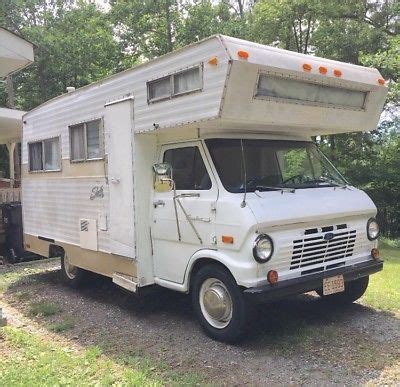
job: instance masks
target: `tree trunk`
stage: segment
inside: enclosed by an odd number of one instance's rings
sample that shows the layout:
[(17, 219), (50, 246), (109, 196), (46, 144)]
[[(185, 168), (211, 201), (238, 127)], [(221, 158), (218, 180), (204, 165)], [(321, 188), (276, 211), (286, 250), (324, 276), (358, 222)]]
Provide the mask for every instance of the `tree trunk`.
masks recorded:
[(10, 75), (6, 77), (6, 85), (7, 99), (6, 106), (11, 109), (14, 109), (15, 107), (15, 96), (13, 84), (12, 76)]
[(167, 48), (168, 52), (169, 52), (173, 51), (172, 32), (171, 20), (170, 9), (170, 0), (166, 0), (165, 3), (166, 22), (167, 32)]
[(238, 4), (240, 17), (243, 18), (244, 14), (244, 9), (242, 0), (237, 0)]

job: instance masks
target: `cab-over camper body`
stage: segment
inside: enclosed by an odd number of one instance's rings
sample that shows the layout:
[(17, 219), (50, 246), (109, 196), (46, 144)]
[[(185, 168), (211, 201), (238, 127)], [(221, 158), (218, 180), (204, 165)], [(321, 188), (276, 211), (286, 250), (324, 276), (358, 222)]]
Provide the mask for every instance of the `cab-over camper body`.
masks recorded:
[[(27, 249), (46, 256), (64, 251), (69, 265), (111, 277), (119, 285), (134, 291), (155, 284), (185, 292), (190, 291), (192, 274), (204, 263), (217, 263), (227, 270), (242, 290), (268, 285), (267, 274), (272, 267), (278, 272), (280, 279), (295, 280), (301, 271), (291, 270), (292, 241), (303, 237), (306, 229), (347, 223), (358, 236), (352, 253), (353, 265), (370, 259), (370, 250), (377, 245), (367, 239), (365, 222), (376, 214), (376, 208), (367, 196), (354, 188), (324, 188), (317, 193), (321, 205), (304, 190), (297, 190), (294, 194), (279, 190), (266, 193), (231, 194), (224, 189), (205, 141), (212, 138), (251, 139), (309, 142), (314, 135), (373, 130), (377, 124), (387, 91), (377, 70), (291, 52), (224, 36), (215, 36), (77, 90), (57, 97), (26, 114), (24, 118), (22, 162), (23, 177), (22, 190), (24, 226), (24, 238)], [(153, 164), (165, 162), (166, 151), (182, 147), (195, 148), (202, 160), (209, 179), (207, 189), (184, 189), (173, 192), (155, 192)], [(312, 100), (305, 94), (296, 99), (290, 95), (283, 97), (270, 92), (260, 93), (264, 81), (271, 84), (282, 79), (311, 89), (315, 85), (338, 95), (328, 100), (317, 96)], [(271, 261), (263, 264), (254, 261), (252, 254), (254, 235), (267, 232), (273, 240), (275, 251)], [(340, 102), (343, 89), (347, 103)], [(94, 129), (99, 136), (91, 138)]]

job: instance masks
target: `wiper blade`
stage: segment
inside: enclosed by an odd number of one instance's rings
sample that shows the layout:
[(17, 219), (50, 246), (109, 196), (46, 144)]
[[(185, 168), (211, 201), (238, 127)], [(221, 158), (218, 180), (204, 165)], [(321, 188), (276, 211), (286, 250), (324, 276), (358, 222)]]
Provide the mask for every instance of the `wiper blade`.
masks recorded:
[(324, 178), (321, 177), (321, 178), (306, 181), (306, 183), (315, 184), (329, 184), (335, 187), (346, 189), (349, 187), (346, 185), (341, 184), (333, 180)]
[(283, 187), (273, 186), (257, 185), (256, 188), (256, 190), (260, 191), (267, 190), (281, 191), (281, 193), (286, 192), (291, 193), (295, 193), (295, 189), (291, 188), (287, 188)]

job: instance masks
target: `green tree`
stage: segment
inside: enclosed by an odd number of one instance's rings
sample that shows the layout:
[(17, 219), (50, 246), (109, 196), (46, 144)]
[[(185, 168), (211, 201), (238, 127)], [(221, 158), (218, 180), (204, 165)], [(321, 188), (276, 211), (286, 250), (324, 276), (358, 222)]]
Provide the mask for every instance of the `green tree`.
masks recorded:
[(115, 40), (113, 34), (113, 27), (106, 15), (97, 9), (95, 5), (79, 2), (76, 7), (70, 7), (68, 1), (12, 0), (20, 6), (26, 5), (20, 13), (16, 11), (8, 15), (5, 21), (9, 28), (13, 28), (23, 36), (36, 44), (35, 55), (35, 61), (31, 66), (17, 74), (14, 78), (16, 92), (17, 104), (21, 109), (30, 109), (51, 98), (65, 92), (67, 86), (80, 87), (118, 71), (121, 56), (118, 44)]
[(176, 46), (175, 42), (176, 32), (178, 30), (181, 19), (177, 0), (111, 0), (112, 10), (111, 8), (110, 17), (114, 24), (116, 33), (123, 49), (133, 63), (139, 60), (148, 59), (159, 56), (172, 51)]

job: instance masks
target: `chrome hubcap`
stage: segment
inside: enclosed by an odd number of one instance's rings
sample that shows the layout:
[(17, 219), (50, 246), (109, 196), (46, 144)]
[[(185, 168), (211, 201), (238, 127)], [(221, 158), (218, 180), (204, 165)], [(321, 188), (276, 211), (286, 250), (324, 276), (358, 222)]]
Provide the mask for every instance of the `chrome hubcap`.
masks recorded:
[(70, 263), (67, 256), (65, 254), (64, 259), (64, 266), (65, 272), (68, 278), (72, 280), (76, 277), (77, 272), (78, 268), (75, 266), (70, 264)]
[(201, 308), (203, 315), (209, 324), (216, 328), (222, 329), (228, 325), (232, 318), (232, 299), (224, 283), (216, 278), (209, 278), (203, 282), (200, 290), (199, 299)]

